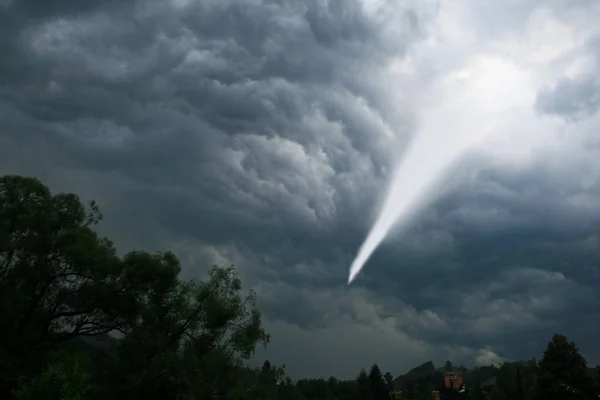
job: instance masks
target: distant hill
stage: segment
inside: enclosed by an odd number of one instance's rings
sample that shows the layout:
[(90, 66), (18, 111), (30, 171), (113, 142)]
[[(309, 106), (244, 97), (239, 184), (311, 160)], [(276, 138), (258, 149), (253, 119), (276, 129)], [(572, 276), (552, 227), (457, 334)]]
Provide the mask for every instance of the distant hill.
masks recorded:
[(398, 389), (402, 387), (410, 381), (419, 379), (431, 376), (437, 371), (432, 361), (428, 361), (408, 371), (406, 374), (398, 376), (393, 382), (394, 384), (394, 388)]

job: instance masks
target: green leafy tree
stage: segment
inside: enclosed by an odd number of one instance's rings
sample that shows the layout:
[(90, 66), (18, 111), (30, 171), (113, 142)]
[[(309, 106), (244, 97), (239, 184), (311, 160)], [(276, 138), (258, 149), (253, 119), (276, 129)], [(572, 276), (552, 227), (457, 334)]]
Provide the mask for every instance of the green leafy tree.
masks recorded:
[(0, 299), (0, 335), (3, 339), (0, 343), (0, 377), (0, 398), (14, 389), (20, 375), (27, 375), (39, 366), (39, 355), (66, 341), (83, 336), (98, 336), (122, 327), (127, 323), (118, 307), (126, 303), (126, 289), (119, 284), (120, 261), (110, 241), (97, 236), (92, 227), (103, 217), (94, 202), (86, 209), (74, 194), (52, 194), (38, 179), (15, 176), (0, 177)]
[[(234, 399), (243, 380), (237, 378), (247, 371), (249, 385), (238, 398), (248, 398), (248, 389), (262, 378), (257, 371), (248, 370), (245, 365), (258, 344), (267, 344), (270, 338), (263, 329), (254, 291), (243, 295), (241, 281), (233, 267), (213, 267), (206, 280), (182, 281), (179, 276), (181, 269), (179, 261), (171, 252), (153, 254), (138, 250), (119, 258), (110, 240), (98, 236), (93, 229), (103, 216), (94, 202), (85, 208), (75, 194), (52, 194), (41, 182), (33, 178), (5, 176), (0, 179), (0, 316), (0, 398), (10, 398), (14, 392), (24, 400), (43, 389), (64, 397), (68, 388), (69, 399), (85, 395), (65, 383), (68, 375), (81, 382), (62, 360), (45, 367), (43, 359), (54, 350), (78, 347), (78, 351), (95, 353), (102, 361), (102, 369), (94, 369), (96, 385), (85, 398), (206, 399)], [(99, 338), (119, 331), (121, 338), (103, 355), (93, 349), (97, 344), (81, 340)], [(279, 374), (281, 369), (271, 368), (270, 373)]]
[[(235, 374), (253, 354), (257, 344), (268, 344), (269, 337), (261, 326), (261, 319), (254, 292), (240, 296), (241, 282), (233, 267), (221, 268), (215, 266), (211, 269), (208, 281), (193, 281), (184, 283), (173, 281), (173, 285), (163, 285), (164, 292), (147, 301), (150, 306), (144, 308), (142, 316), (132, 327), (123, 341), (117, 376), (122, 376), (120, 398), (175, 398), (191, 393), (206, 399), (227, 396), (237, 385)], [(161, 263), (160, 258), (153, 258), (145, 255), (141, 258), (147, 262)], [(263, 372), (263, 378), (272, 372), (269, 368)], [(166, 269), (174, 271), (178, 269), (172, 266)]]
[(91, 387), (91, 375), (88, 371), (86, 362), (81, 355), (71, 353), (67, 351), (57, 351), (52, 353), (46, 366), (40, 374), (24, 382), (16, 392), (14, 396), (15, 400), (84, 400), (88, 398), (88, 393)]
[(588, 372), (587, 363), (585, 359), (580, 353), (575, 343), (571, 342), (563, 335), (555, 334), (550, 341), (540, 360), (538, 365), (537, 384), (537, 395), (540, 400), (572, 400), (586, 399), (591, 393), (592, 383)]

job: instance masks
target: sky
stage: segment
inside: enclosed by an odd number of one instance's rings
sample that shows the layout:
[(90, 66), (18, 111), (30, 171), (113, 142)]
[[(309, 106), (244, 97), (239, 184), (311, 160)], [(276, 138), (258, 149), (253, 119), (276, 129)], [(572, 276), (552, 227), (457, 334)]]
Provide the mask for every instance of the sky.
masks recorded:
[[(98, 230), (113, 239), (121, 253), (134, 249), (173, 250), (182, 260), (184, 278), (203, 277), (212, 264), (235, 264), (247, 289), (255, 289), (272, 344), (255, 358), (285, 365), (291, 378), (336, 376), (350, 379), (375, 362), (396, 376), (429, 359), (440, 366), (446, 360), (470, 366), (539, 356), (553, 333), (561, 332), (576, 342), (592, 366), (600, 363), (600, 139), (600, 3), (596, 0), (463, 0), (97, 0), (0, 0), (0, 173), (37, 176), (54, 191), (76, 192), (84, 201), (96, 199), (106, 216)], [(455, 134), (483, 139), (448, 171), (406, 226), (392, 231), (351, 286), (347, 285), (348, 268), (381, 208), (392, 175), (412, 140), (425, 130), (437, 134), (432, 147), (451, 143)], [(422, 168), (432, 161), (423, 156)]]

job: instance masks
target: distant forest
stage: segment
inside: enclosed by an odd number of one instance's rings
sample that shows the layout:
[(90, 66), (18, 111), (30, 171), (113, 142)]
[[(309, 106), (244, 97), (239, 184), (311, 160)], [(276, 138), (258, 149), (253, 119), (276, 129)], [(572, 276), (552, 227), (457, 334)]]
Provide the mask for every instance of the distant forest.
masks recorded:
[(213, 267), (205, 280), (183, 280), (180, 263), (175, 254), (134, 251), (120, 257), (109, 239), (98, 236), (93, 227), (103, 218), (98, 205), (93, 202), (85, 207), (75, 194), (54, 194), (36, 178), (3, 175), (0, 179), (0, 360), (0, 399), (33, 400), (135, 399), (180, 400), (430, 400), (434, 399), (547, 400), (598, 400), (600, 391), (600, 367), (590, 368), (575, 344), (562, 335), (555, 333), (538, 359), (470, 369), (447, 362), (441, 369), (427, 362), (400, 376), (382, 372), (376, 364), (358, 372), (355, 380), (305, 379), (294, 382), (286, 376), (285, 368), (265, 361), (261, 368), (249, 367), (249, 362), (257, 346), (268, 345), (270, 338), (263, 328), (254, 292), (244, 290), (234, 267)]

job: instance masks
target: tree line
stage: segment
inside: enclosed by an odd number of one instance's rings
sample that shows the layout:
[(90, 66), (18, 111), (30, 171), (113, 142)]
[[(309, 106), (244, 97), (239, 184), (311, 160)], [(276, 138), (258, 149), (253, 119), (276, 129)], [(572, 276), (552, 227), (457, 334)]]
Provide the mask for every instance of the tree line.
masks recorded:
[[(266, 360), (260, 369), (248, 364), (258, 346), (267, 346), (271, 337), (263, 329), (254, 291), (243, 291), (241, 280), (233, 267), (213, 267), (205, 280), (183, 280), (179, 260), (171, 252), (157, 253), (133, 251), (119, 257), (112, 241), (98, 235), (94, 229), (103, 217), (96, 203), (84, 206), (76, 194), (52, 194), (48, 187), (35, 178), (9, 175), (0, 177), (0, 357), (0, 399), (24, 400), (144, 399), (271, 400), (348, 400), (431, 399), (437, 389), (441, 398), (540, 400), (593, 399), (600, 390), (600, 369), (590, 370), (574, 344), (561, 334), (553, 337), (541, 359), (473, 369), (455, 368), (449, 362), (441, 370), (428, 363), (396, 378), (389, 372), (383, 373), (376, 364), (359, 372), (356, 379), (304, 379), (294, 382), (286, 375), (284, 366), (275, 366)], [(444, 387), (444, 372), (454, 371), (464, 376), (467, 389), (460, 392)]]

